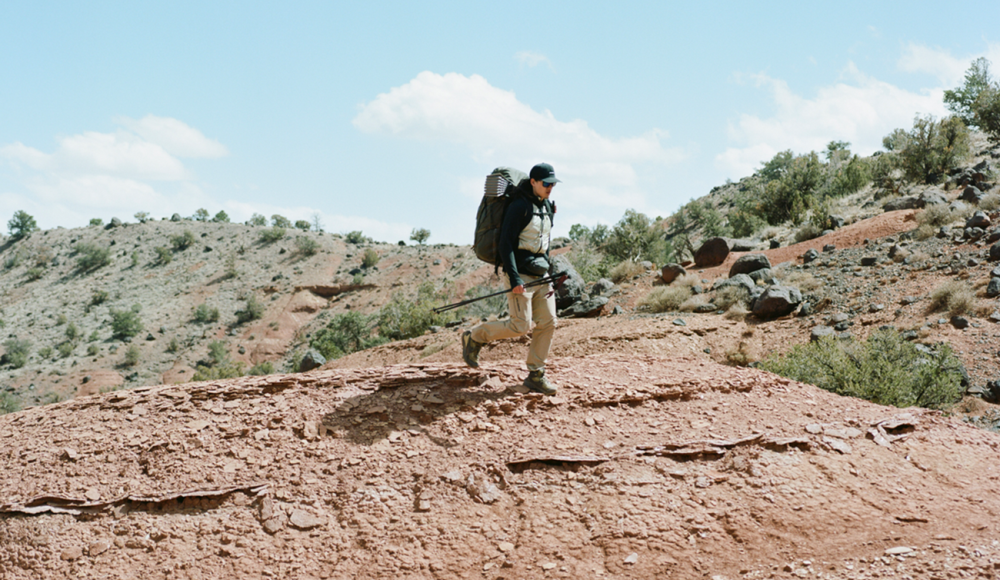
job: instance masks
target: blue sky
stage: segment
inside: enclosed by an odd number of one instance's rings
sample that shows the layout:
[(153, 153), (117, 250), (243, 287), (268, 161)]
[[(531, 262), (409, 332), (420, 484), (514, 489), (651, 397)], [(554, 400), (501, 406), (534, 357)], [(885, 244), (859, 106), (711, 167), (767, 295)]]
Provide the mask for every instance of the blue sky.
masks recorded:
[(551, 162), (562, 181), (552, 195), (558, 206), (555, 234), (565, 234), (572, 224), (615, 223), (628, 208), (663, 217), (727, 179), (739, 180), (780, 150), (816, 151), (832, 140), (850, 141), (855, 151), (866, 155), (880, 148), (882, 136), (897, 127), (910, 127), (915, 114), (943, 115), (942, 90), (957, 86), (972, 59), (986, 55), (1000, 71), (1000, 2), (858, 2), (622, 2), (617, 4), (589, 2), (25, 2), (6, 0), (0, 12), (0, 219), (24, 209), (44, 228), (84, 226), (93, 218), (131, 220), (141, 210), (157, 218), (204, 208), (244, 222), (252, 213), (310, 220), (317, 214), (328, 232), (360, 230), (382, 241), (407, 240), (413, 227), (429, 228), (432, 242), (470, 244), (484, 177), (498, 164), (526, 169), (540, 161)]

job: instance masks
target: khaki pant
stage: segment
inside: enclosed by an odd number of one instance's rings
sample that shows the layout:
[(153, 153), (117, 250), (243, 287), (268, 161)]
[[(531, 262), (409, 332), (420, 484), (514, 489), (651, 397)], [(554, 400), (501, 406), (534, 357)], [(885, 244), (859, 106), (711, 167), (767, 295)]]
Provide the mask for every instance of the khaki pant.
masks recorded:
[[(524, 294), (518, 295), (511, 292), (507, 293), (510, 319), (482, 323), (471, 330), (471, 338), (477, 342), (484, 343), (496, 340), (521, 336), (531, 330), (530, 320), (535, 323), (529, 348), (527, 366), (530, 371), (543, 369), (550, 347), (556, 324), (556, 316), (555, 295), (547, 296), (551, 290), (551, 284), (525, 288)], [(525, 283), (530, 283), (539, 277), (521, 276)]]

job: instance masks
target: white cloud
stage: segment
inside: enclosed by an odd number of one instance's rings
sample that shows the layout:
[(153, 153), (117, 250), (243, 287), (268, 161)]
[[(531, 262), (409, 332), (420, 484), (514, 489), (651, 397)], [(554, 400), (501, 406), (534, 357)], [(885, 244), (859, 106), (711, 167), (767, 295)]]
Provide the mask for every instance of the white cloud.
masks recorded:
[(943, 85), (949, 87), (956, 86), (962, 81), (964, 74), (972, 59), (962, 59), (951, 56), (947, 51), (913, 43), (909, 43), (904, 49), (903, 53), (898, 62), (899, 69), (908, 72), (919, 72), (926, 73), (936, 76)]
[(526, 65), (530, 67), (534, 67), (540, 64), (546, 64), (551, 69), (553, 68), (550, 60), (545, 56), (541, 54), (529, 51), (520, 51), (515, 54), (515, 59), (523, 65)]
[(228, 149), (217, 141), (207, 138), (198, 130), (176, 119), (151, 115), (147, 115), (138, 121), (124, 117), (115, 120), (120, 124), (126, 127), (147, 141), (160, 146), (169, 153), (178, 157), (197, 158), (216, 158), (228, 155)]
[(785, 81), (761, 74), (753, 77), (758, 87), (767, 87), (778, 111), (769, 118), (745, 113), (728, 128), (729, 138), (740, 145), (728, 148), (714, 159), (716, 167), (729, 177), (736, 178), (751, 174), (758, 166), (779, 151), (790, 149), (797, 153), (823, 149), (833, 139), (852, 143), (852, 150), (861, 154), (869, 154), (881, 148), (881, 139), (894, 128), (911, 126), (915, 115), (931, 114), (940, 117), (948, 113), (942, 102), (943, 88), (934, 88), (915, 93), (865, 75), (851, 63), (843, 74), (846, 80), (819, 89), (813, 99), (794, 94)]
[(668, 134), (654, 128), (639, 136), (614, 138), (599, 134), (583, 120), (560, 121), (550, 111), (538, 112), (518, 100), (514, 93), (491, 86), (482, 76), (451, 73), (443, 75), (425, 71), (409, 82), (380, 95), (362, 107), (352, 123), (361, 131), (424, 141), (440, 141), (458, 144), (466, 148), (476, 162), (485, 167), (504, 165), (526, 168), (543, 161), (551, 163), (566, 187), (573, 187), (573, 196), (564, 202), (568, 205), (600, 205), (619, 212), (630, 207), (643, 211), (646, 199), (640, 168), (661, 169), (679, 162), (686, 157), (680, 148), (665, 148), (661, 142)]

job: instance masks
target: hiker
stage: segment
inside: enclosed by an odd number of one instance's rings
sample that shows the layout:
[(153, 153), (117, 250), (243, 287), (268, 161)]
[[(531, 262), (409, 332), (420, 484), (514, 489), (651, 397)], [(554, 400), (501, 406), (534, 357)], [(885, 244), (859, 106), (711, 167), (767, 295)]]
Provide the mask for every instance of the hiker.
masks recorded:
[(462, 336), (463, 359), (470, 367), (479, 368), (478, 358), (482, 345), (495, 340), (522, 336), (531, 329), (531, 320), (535, 323), (527, 358), (528, 375), (523, 384), (532, 391), (548, 395), (554, 394), (556, 389), (545, 376), (545, 364), (556, 323), (555, 295), (549, 283), (527, 288), (523, 286), (547, 275), (549, 268), (549, 243), (555, 206), (549, 200), (554, 185), (560, 181), (555, 176), (553, 167), (545, 162), (532, 167), (528, 178), (521, 180), (514, 189), (503, 219), (498, 246), (503, 269), (509, 279), (511, 290), (507, 295), (510, 316), (507, 320), (487, 322), (465, 331)]

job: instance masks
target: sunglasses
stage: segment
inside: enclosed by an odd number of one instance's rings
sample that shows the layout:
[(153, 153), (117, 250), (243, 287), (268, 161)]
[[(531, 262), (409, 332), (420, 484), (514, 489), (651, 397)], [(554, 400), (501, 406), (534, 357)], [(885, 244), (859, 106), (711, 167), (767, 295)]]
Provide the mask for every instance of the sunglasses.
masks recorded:
[(543, 186), (546, 188), (553, 188), (555, 185), (555, 183), (548, 183), (548, 184), (543, 182)]

